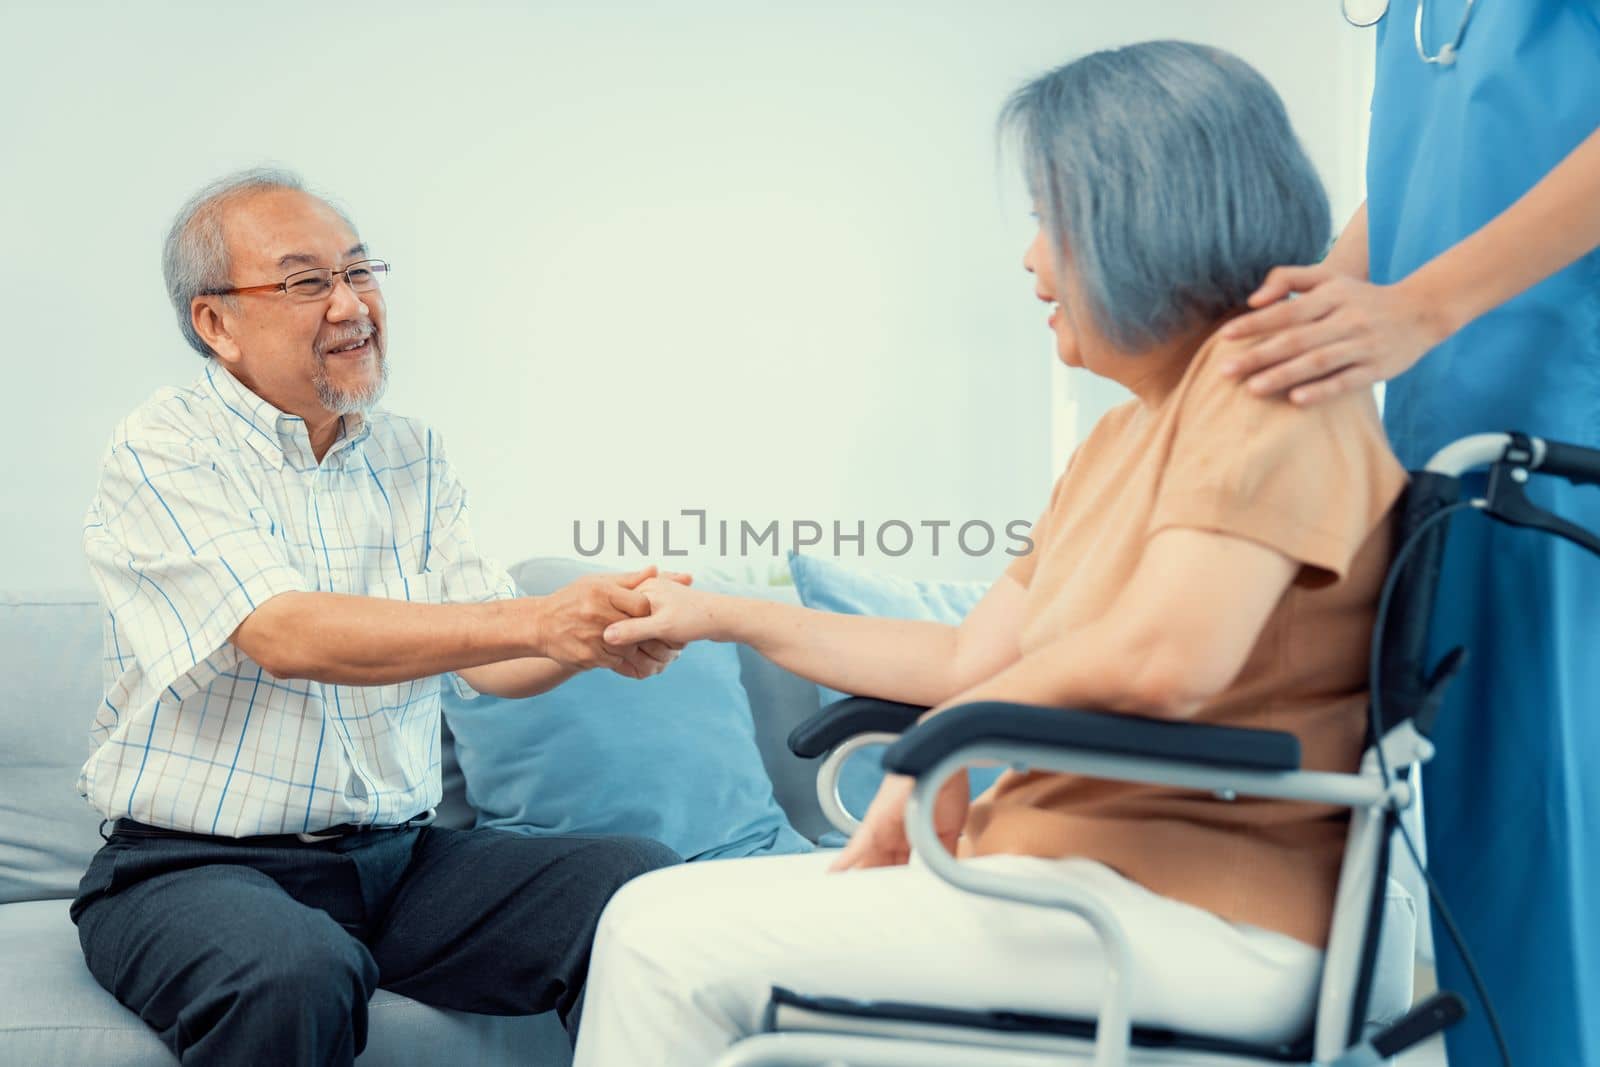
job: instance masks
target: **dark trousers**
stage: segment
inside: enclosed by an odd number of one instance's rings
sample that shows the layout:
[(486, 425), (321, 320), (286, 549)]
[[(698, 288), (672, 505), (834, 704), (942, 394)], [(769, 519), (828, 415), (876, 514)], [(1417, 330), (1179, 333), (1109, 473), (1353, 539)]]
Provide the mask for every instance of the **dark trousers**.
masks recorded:
[(349, 1064), (366, 1044), (368, 998), (381, 986), (430, 1005), (492, 1015), (533, 1014), (555, 1009), (574, 1035), (594, 930), (608, 898), (630, 878), (678, 861), (670, 849), (644, 839), (591, 837), (531, 838), (495, 830), (461, 831), (430, 826), (365, 832), (311, 844), (147, 835), (120, 829), (93, 858), (71, 910), (90, 971), (107, 990), (150, 1025), (183, 1063)]

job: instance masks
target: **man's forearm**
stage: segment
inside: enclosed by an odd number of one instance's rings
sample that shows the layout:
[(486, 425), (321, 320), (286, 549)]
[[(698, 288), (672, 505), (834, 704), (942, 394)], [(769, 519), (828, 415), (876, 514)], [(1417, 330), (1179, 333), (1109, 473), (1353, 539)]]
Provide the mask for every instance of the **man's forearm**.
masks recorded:
[(506, 660), (540, 655), (537, 598), (473, 604), (436, 605), (322, 592), (283, 593), (262, 603), (231, 635), (236, 646), (276, 677), (309, 679), (328, 683), (359, 686), (391, 684)]
[(1536, 185), (1486, 225), (1419, 268), (1399, 284), (1415, 292), (1424, 306), (1434, 309), (1439, 317), (1437, 331), (1443, 338), (1600, 247), (1600, 130), (1594, 131)]
[(485, 664), (477, 667), (457, 669), (456, 673), (478, 692), (509, 699), (519, 699), (538, 695), (555, 688), (582, 671), (543, 657), (532, 657)]

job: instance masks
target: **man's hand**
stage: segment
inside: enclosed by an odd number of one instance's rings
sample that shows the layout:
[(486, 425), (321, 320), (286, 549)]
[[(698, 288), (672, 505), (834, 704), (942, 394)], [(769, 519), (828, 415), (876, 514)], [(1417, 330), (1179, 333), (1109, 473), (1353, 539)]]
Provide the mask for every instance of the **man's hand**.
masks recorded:
[[(911, 850), (906, 831), (905, 812), (916, 781), (912, 777), (891, 774), (885, 777), (861, 825), (830, 868), (830, 872), (877, 867), (903, 865), (909, 861)], [(970, 802), (970, 788), (967, 774), (964, 770), (949, 779), (941, 789), (934, 806), (934, 827), (942, 843), (953, 855), (965, 823)]]
[(1224, 338), (1248, 341), (1248, 347), (1222, 367), (1224, 373), (1247, 380), (1248, 387), (1258, 395), (1286, 394), (1297, 405), (1311, 405), (1400, 375), (1450, 334), (1434, 308), (1404, 283), (1380, 285), (1342, 275), (1324, 265), (1274, 268), (1248, 303), (1256, 310), (1226, 325), (1221, 332)]
[(640, 679), (651, 677), (664, 671), (680, 654), (682, 646), (654, 640), (650, 640), (631, 646), (615, 649), (623, 664), (612, 669), (626, 677)]
[(583, 576), (542, 601), (544, 613), (540, 627), (542, 655), (574, 669), (607, 668), (628, 678), (641, 679), (660, 673), (678, 657), (682, 643), (642, 636), (629, 641), (611, 641), (603, 635), (609, 624), (650, 614), (651, 603), (638, 588), (645, 582), (679, 588), (692, 583), (691, 575), (669, 572), (657, 577), (657, 569), (653, 566), (629, 573)]
[(650, 614), (650, 601), (635, 588), (642, 582), (657, 575), (654, 566), (622, 575), (588, 575), (541, 599), (537, 630), (539, 654), (571, 668), (582, 669), (606, 667), (632, 677), (640, 677), (644, 664), (637, 659), (630, 663), (621, 649), (609, 646), (602, 637), (606, 627), (621, 620)]

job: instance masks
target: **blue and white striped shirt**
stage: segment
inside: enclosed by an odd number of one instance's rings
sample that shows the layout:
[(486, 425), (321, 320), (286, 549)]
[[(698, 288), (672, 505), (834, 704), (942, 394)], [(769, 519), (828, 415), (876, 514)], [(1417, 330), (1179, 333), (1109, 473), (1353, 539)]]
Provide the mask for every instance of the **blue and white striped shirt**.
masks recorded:
[(94, 749), (77, 781), (80, 794), (105, 815), (222, 836), (315, 831), (342, 823), (393, 825), (438, 804), (441, 794), (438, 676), (395, 685), (361, 687), (276, 679), (232, 645), (228, 637), (255, 608), (280, 592), (321, 591), (430, 602), (474, 602), (516, 595), (508, 574), (478, 552), (470, 534), (465, 493), (446, 460), (438, 435), (418, 421), (381, 411), (343, 418), (339, 438), (318, 464), (304, 423), (253, 394), (214, 360), (205, 371), (189, 388), (161, 390), (122, 422), (113, 436), (85, 527), (85, 551), (104, 604), (105, 696), (90, 731)]

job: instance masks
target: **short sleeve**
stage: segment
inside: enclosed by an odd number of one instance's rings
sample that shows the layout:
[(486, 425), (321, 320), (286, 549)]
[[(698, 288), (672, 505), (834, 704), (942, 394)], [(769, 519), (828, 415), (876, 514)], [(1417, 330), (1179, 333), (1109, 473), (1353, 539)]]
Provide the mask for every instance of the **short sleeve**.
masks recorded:
[(183, 697), (236, 663), (240, 655), (228, 639), (258, 606), (277, 594), (310, 588), (303, 575), (293, 567), (263, 508), (211, 457), (187, 443), (118, 441), (103, 462), (97, 493), (86, 522), (84, 544), (90, 570), (115, 626), (118, 641), (130, 651), (157, 690), (171, 687)]
[(1302, 564), (1301, 584), (1320, 584), (1344, 577), (1358, 551), (1388, 514), (1404, 486), (1406, 474), (1388, 446), (1370, 392), (1357, 391), (1319, 405), (1301, 409), (1278, 397), (1260, 397), (1218, 371), (1215, 347), (1195, 358), (1207, 363), (1192, 368), (1182, 388), (1170, 456), (1157, 491), (1148, 534), (1175, 527), (1214, 531), (1263, 544)]
[(1070, 458), (1068, 465), (1056, 482), (1046, 507), (1030, 529), (1031, 551), (1017, 558), (1003, 572), (1025, 588), (1029, 586), (1035, 573), (1062, 493), (1062, 489), (1072, 465)]
[(429, 468), (430, 522), (425, 537), (423, 570), (440, 576), (443, 602), (448, 603), (472, 603), (514, 598), (517, 594), (514, 582), (502, 565), (479, 551), (471, 530), (467, 493), (446, 456), (440, 435), (428, 428), (425, 437)]

